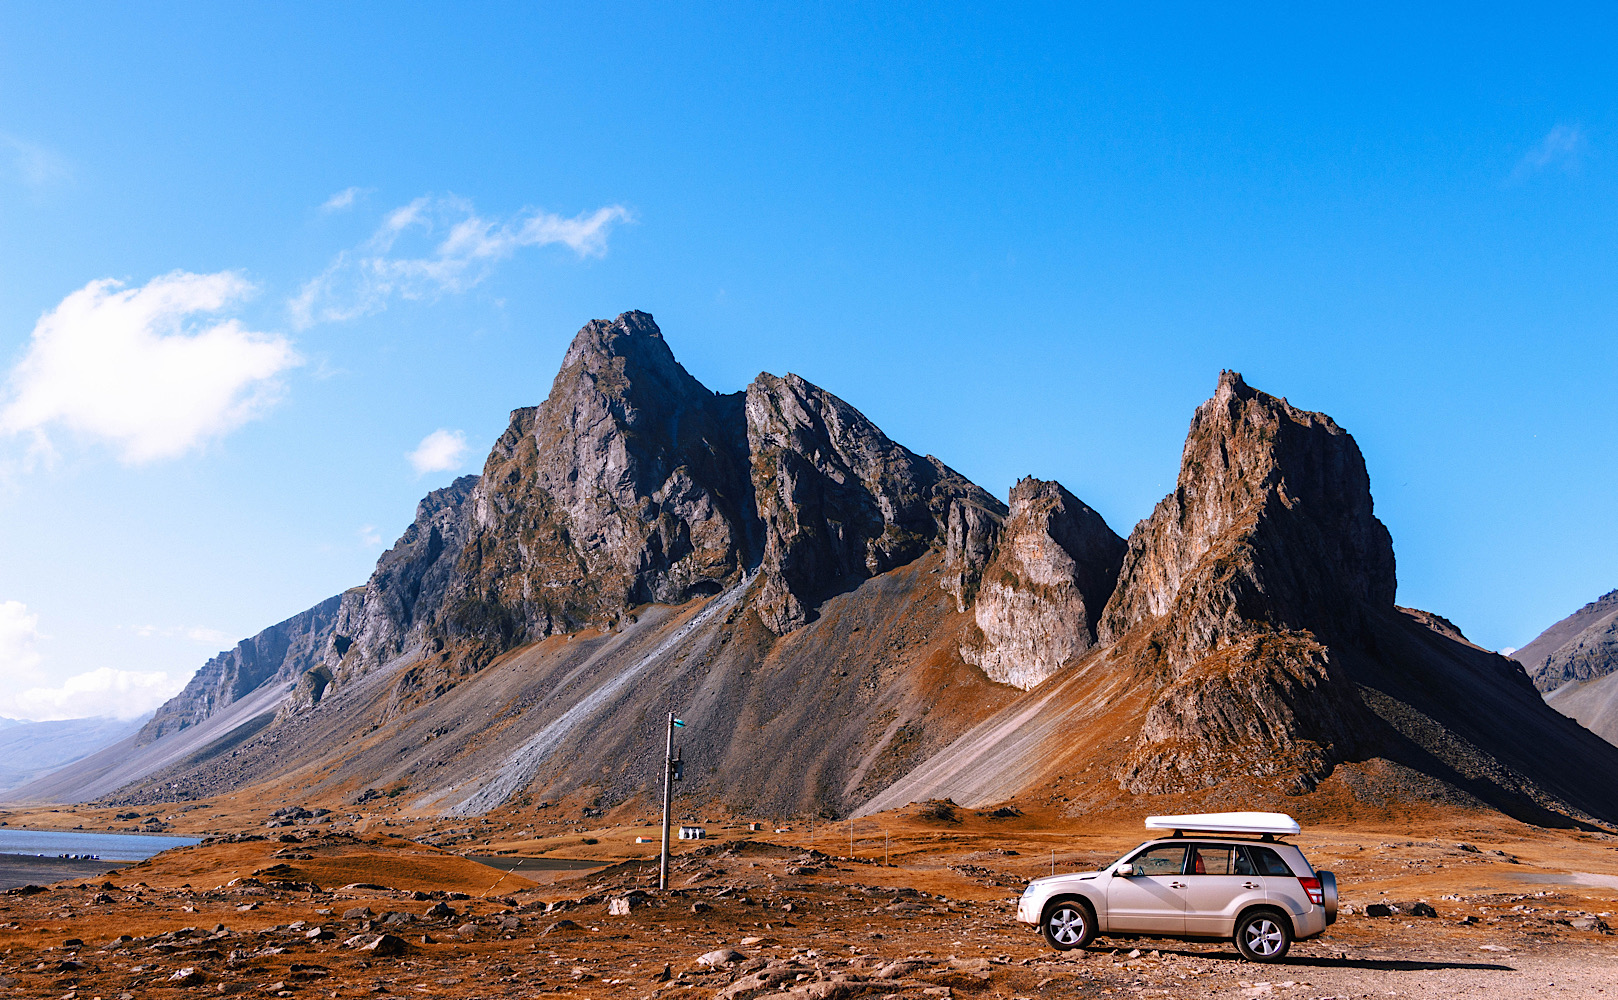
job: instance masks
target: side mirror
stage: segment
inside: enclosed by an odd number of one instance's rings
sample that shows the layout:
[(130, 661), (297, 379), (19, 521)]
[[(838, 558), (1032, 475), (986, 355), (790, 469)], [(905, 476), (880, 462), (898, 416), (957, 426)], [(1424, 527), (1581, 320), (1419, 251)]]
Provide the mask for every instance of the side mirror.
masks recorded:
[(1131, 877), (1136, 873), (1133, 865), (1129, 863), (1125, 863), (1117, 866), (1114, 871), (1114, 875), (1122, 877)]

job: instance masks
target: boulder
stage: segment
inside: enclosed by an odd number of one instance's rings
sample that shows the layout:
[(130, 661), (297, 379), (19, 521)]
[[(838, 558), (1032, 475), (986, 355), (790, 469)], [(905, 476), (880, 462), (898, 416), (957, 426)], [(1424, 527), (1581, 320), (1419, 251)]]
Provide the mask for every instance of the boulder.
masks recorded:
[(412, 947), (403, 939), (391, 934), (383, 934), (366, 944), (360, 946), (359, 950), (378, 956), (394, 956), (406, 953)]
[(703, 954), (697, 957), (695, 961), (698, 965), (714, 967), (745, 961), (745, 956), (741, 953), (729, 948), (721, 948)]

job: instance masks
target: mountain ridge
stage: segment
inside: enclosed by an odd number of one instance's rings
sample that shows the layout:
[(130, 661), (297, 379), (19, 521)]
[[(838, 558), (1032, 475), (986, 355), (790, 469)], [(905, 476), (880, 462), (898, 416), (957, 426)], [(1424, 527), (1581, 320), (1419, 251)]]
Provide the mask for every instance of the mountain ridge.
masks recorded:
[[(320, 662), (258, 688), (223, 715), (154, 740), (144, 772), (123, 760), (84, 764), (85, 787), (120, 803), (254, 788), (428, 812), (528, 809), (545, 800), (583, 809), (638, 808), (652, 787), (662, 717), (672, 707), (691, 723), (688, 797), (728, 808), (834, 817), (952, 793), (972, 802), (1048, 800), (1100, 809), (1223, 801), (1239, 791), (1265, 800), (1449, 801), (1548, 823), (1618, 822), (1618, 793), (1547, 763), (1570, 755), (1618, 767), (1618, 751), (1546, 707), (1517, 663), (1473, 647), (1439, 616), (1397, 608), (1393, 541), (1375, 513), (1363, 454), (1343, 427), (1224, 373), (1191, 420), (1175, 490), (1123, 540), (1061, 484), (1026, 478), (1005, 505), (936, 459), (902, 447), (842, 399), (796, 376), (759, 375), (742, 393), (714, 394), (684, 372), (649, 314), (631, 312), (581, 328), (542, 404), (516, 409), (481, 471), (431, 494), (365, 585), (341, 594)], [(49, 788), (68, 795), (75, 779), (64, 773)]]

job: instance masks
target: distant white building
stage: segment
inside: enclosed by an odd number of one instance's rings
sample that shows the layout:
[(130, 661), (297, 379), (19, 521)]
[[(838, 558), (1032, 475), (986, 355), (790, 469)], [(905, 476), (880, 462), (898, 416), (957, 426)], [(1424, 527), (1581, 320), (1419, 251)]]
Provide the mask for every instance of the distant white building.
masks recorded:
[(678, 836), (680, 840), (686, 840), (705, 839), (706, 833), (704, 827), (692, 826), (680, 826)]

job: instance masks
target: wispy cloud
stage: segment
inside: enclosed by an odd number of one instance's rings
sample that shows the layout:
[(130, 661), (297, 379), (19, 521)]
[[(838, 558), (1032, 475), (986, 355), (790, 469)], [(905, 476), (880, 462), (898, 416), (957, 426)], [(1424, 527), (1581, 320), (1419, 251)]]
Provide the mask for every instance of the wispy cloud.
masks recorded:
[(172, 626), (162, 627), (150, 625), (143, 625), (134, 627), (133, 632), (141, 638), (183, 638), (200, 644), (222, 648), (236, 644), (229, 634), (221, 630), (199, 626)]
[(413, 451), (406, 456), (419, 476), (432, 472), (453, 471), (462, 467), (468, 448), (464, 432), (439, 429), (426, 436)]
[(353, 207), (359, 199), (373, 191), (373, 189), (352, 186), (334, 194), (325, 201), (320, 207), (321, 213), (331, 213), (346, 210)]
[(253, 287), (237, 273), (196, 274), (176, 271), (132, 289), (113, 279), (98, 280), (73, 293), (37, 322), (25, 357), (12, 369), (0, 418), (0, 431), (33, 434), (37, 447), (46, 447), (45, 432), (52, 424), (115, 444), (128, 465), (176, 457), (257, 417), (278, 398), (281, 387), (276, 375), (302, 363), (288, 339), (245, 329), (237, 319), (193, 319), (224, 311), (251, 294)]
[(360, 527), (358, 531), (362, 545), (366, 548), (377, 548), (382, 546), (383, 542), (382, 536), (375, 525), (367, 524)]
[(609, 234), (616, 224), (632, 221), (631, 212), (617, 204), (569, 217), (528, 209), (504, 219), (480, 217), (467, 199), (452, 197), (421, 197), (386, 214), (379, 229), (360, 247), (340, 253), (322, 273), (306, 283), (288, 305), (295, 324), (301, 328), (317, 323), (348, 320), (382, 311), (392, 299), (421, 300), (466, 291), (486, 279), (497, 265), (524, 248), (552, 245), (565, 246), (580, 258), (605, 255)]
[(1587, 149), (1587, 140), (1581, 128), (1575, 125), (1558, 124), (1547, 133), (1536, 146), (1522, 156), (1509, 178), (1512, 182), (1519, 182), (1548, 169), (1557, 168), (1570, 172), (1578, 168)]
[(11, 167), (22, 181), (31, 187), (42, 187), (71, 178), (71, 167), (67, 159), (45, 146), (0, 132), (0, 149), (4, 149), (9, 155)]

